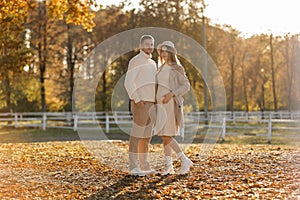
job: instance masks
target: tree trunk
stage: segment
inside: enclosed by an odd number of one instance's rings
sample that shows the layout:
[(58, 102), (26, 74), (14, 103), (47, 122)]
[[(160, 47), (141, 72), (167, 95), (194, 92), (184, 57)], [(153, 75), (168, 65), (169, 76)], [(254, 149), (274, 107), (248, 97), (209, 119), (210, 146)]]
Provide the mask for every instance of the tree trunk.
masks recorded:
[(41, 87), (40, 85), (41, 98), (42, 112), (45, 112), (46, 110), (46, 102), (45, 87), (45, 80), (44, 75), (45, 69), (45, 65), (44, 63), (40, 63), (40, 81)]
[(231, 72), (231, 90), (230, 94), (231, 92), (230, 99), (230, 109), (233, 113), (234, 109), (234, 86), (235, 70), (234, 66), (235, 64), (235, 59), (234, 55), (232, 55), (230, 60)]
[(235, 36), (233, 31), (230, 35), (229, 42), (230, 47), (229, 50), (229, 56), (228, 54), (230, 68), (231, 72), (230, 89), (230, 95), (229, 108), (231, 112), (233, 118), (234, 107), (235, 89), (235, 69), (237, 54), (238, 53), (235, 46), (237, 41), (236, 42)]
[[(75, 106), (74, 102), (73, 101), (74, 82), (74, 76), (76, 59), (76, 52), (73, 53), (73, 49), (71, 31), (70, 25), (68, 23), (67, 28), (67, 63), (69, 71), (69, 85), (70, 89), (69, 98), (69, 104), (68, 109), (70, 109), (72, 110), (72, 106)], [(76, 110), (76, 108), (74, 107), (73, 109)]]
[(262, 105), (261, 107), (261, 111), (264, 112), (265, 110), (265, 89), (264, 84), (265, 86), (265, 81), (263, 77), (262, 90), (262, 101), (261, 105)]
[[(208, 123), (208, 95), (207, 78), (207, 57), (206, 53), (204, 53), (203, 62), (203, 69), (204, 83), (204, 106), (205, 122), (206, 126)], [(206, 43), (206, 19), (204, 15), (202, 17), (202, 33), (203, 33), (202, 37), (203, 47), (205, 51), (207, 50)]]
[(104, 70), (102, 76), (102, 82), (103, 80), (102, 85), (102, 111), (106, 111), (106, 70)]
[[(5, 92), (6, 108), (7, 112), (12, 112), (11, 99), (11, 87), (10, 83), (9, 74), (8, 70), (5, 70), (5, 68), (2, 72), (3, 76)], [(6, 46), (4, 44), (3, 46), (3, 56), (4, 58), (7, 54)]]
[[(292, 93), (293, 93), (293, 110), (300, 110), (300, 104), (298, 103), (300, 98), (300, 79), (299, 75), (297, 76), (293, 76), (294, 78), (293, 82), (294, 82), (293, 86), (294, 85)], [(293, 70), (294, 70), (294, 74), (300, 74), (300, 62), (299, 55), (300, 57), (299, 46), (299, 34), (296, 34), (295, 43), (296, 43), (295, 52), (295, 59), (294, 63), (295, 63)]]
[(247, 81), (245, 75), (244, 63), (246, 52), (247, 51), (244, 51), (242, 63), (241, 67), (242, 71), (243, 87), (244, 97), (246, 109), (246, 112), (249, 112), (248, 98), (247, 95)]
[(289, 48), (289, 39), (287, 36), (286, 41), (285, 58), (287, 77), (288, 83), (287, 88), (288, 92), (288, 96), (287, 107), (288, 111), (291, 111), (291, 91), (292, 87), (291, 76), (291, 67), (293, 64), (290, 65), (291, 59), (290, 61), (289, 52), (290, 54), (289, 50), (290, 46)]
[(5, 82), (6, 100), (6, 106), (7, 112), (11, 112), (13, 111), (11, 101), (11, 86), (8, 72), (5, 73), (5, 78), (4, 82)]
[(278, 111), (278, 105), (276, 92), (275, 75), (274, 62), (273, 45), (273, 36), (271, 33), (270, 38), (270, 58), (271, 62), (272, 78), (272, 89), (273, 93), (274, 105), (274, 110), (277, 111)]
[(45, 112), (46, 110), (46, 104), (45, 85), (45, 79), (44, 75), (46, 70), (47, 54), (46, 56), (47, 46), (47, 28), (46, 9), (46, 1), (42, 2), (40, 0), (39, 5), (39, 19), (43, 19), (39, 22), (39, 26), (38, 31), (40, 40), (38, 46), (39, 67), (40, 71), (40, 84), (41, 100), (42, 112)]

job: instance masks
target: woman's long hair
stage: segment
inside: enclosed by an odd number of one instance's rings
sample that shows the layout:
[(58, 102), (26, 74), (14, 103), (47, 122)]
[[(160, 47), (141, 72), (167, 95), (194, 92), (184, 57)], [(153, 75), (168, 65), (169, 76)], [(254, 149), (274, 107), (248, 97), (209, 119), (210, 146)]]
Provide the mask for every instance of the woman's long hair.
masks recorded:
[[(174, 53), (174, 49), (172, 47), (166, 46), (162, 46), (165, 47), (166, 47), (169, 54), (170, 64), (172, 66), (178, 66), (178, 65), (182, 67), (182, 66), (178, 58), (177, 59), (177, 55)], [(165, 65), (165, 61), (162, 59), (160, 51), (162, 50), (160, 49), (158, 50), (159, 52), (158, 67), (161, 67), (164, 63)]]

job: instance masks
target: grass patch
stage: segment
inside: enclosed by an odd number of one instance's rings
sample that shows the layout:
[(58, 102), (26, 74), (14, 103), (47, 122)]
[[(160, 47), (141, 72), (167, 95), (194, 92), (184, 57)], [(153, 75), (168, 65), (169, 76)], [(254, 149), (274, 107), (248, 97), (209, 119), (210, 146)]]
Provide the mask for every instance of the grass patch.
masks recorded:
[[(69, 129), (59, 129), (49, 128), (44, 131), (39, 128), (21, 128), (17, 129), (10, 127), (6, 127), (4, 128), (0, 128), (0, 143), (21, 143), (36, 142), (59, 141), (78, 141), (83, 140), (86, 133), (86, 138), (101, 140), (129, 140), (129, 134), (124, 132), (120, 129), (116, 129), (112, 130), (108, 133), (104, 133), (103, 137), (91, 137), (91, 136), (99, 134), (99, 131), (91, 130), (85, 130), (85, 132), (80, 132), (80, 136), (77, 131)], [(206, 133), (208, 129), (204, 129), (198, 130), (198, 133), (186, 133), (184, 142), (179, 136), (175, 138), (181, 143), (213, 143), (236, 144), (268, 144), (267, 130), (239, 129), (227, 129), (227, 134), (224, 142), (222, 140), (220, 132), (216, 132), (211, 135), (207, 135)], [(273, 145), (283, 145), (300, 146), (299, 134), (293, 131), (281, 131), (277, 130), (272, 132), (271, 143)], [(153, 144), (161, 144), (161, 138), (157, 136), (153, 136), (151, 142)], [(219, 129), (216, 131), (220, 131)]]
[[(92, 134), (100, 134), (94, 130), (88, 130), (84, 132), (79, 135), (77, 131), (73, 131), (72, 129), (61, 129), (49, 128), (44, 131), (39, 128), (20, 128), (18, 129), (8, 127), (0, 128), (0, 143), (19, 143), (36, 142), (59, 141), (77, 141), (83, 139), (86, 133), (90, 139)], [(120, 130), (115, 130), (104, 134), (104, 137), (93, 137), (102, 140), (129, 140), (129, 135), (125, 133)]]
[(48, 129), (44, 131), (38, 128), (23, 128), (17, 129), (13, 128), (9, 128), (5, 127), (7, 128), (1, 128), (0, 131), (0, 142), (3, 143), (15, 143), (32, 142), (36, 142), (57, 141), (73, 141), (78, 140), (80, 139), (77, 133), (72, 130), (66, 129)]

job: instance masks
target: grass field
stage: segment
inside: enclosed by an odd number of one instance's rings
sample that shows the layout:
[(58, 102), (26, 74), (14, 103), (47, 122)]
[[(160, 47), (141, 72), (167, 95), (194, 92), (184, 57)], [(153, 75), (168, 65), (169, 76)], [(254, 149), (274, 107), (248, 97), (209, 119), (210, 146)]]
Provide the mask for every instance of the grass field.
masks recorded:
[[(5, 128), (0, 130), (0, 199), (300, 199), (300, 149), (297, 141), (280, 137), (272, 139), (272, 144), (268, 146), (266, 138), (262, 137), (245, 135), (242, 133), (238, 136), (227, 136), (224, 143), (219, 138), (215, 144), (203, 144), (203, 135), (199, 134), (191, 144), (182, 144), (187, 155), (195, 164), (188, 175), (175, 175), (164, 176), (156, 175), (144, 177), (129, 176), (126, 170), (120, 170), (119, 166), (127, 167), (128, 134), (115, 132), (107, 134), (108, 141), (104, 140), (92, 141), (94, 152), (87, 145), (89, 141), (85, 142), (81, 141), (77, 133), (71, 130), (55, 129), (49, 129), (45, 131), (38, 129), (21, 129)], [(151, 156), (162, 152), (162, 146), (159, 139), (155, 137), (152, 142), (151, 149)], [(163, 160), (156, 159), (152, 162), (152, 167), (159, 171), (162, 170)], [(174, 163), (176, 171), (180, 169), (180, 164), (174, 155)]]
[[(0, 143), (8, 143), (31, 142), (36, 142), (59, 141), (76, 141), (81, 140), (80, 136), (77, 132), (70, 129), (47, 129), (46, 131), (36, 128), (19, 129), (11, 128), (0, 128)], [(243, 129), (239, 130), (235, 129), (228, 129), (227, 132), (229, 132), (224, 141), (221, 140), (221, 134), (216, 135), (219, 137), (214, 137), (215, 143), (234, 144), (267, 144), (268, 142), (267, 134), (266, 130), (253, 130)], [(272, 145), (287, 145), (296, 147), (300, 147), (300, 131), (277, 131), (273, 131), (272, 140)], [(104, 137), (100, 140), (129, 140), (129, 135), (118, 129), (116, 130), (112, 130), (108, 133), (104, 133)], [(197, 143), (202, 143), (206, 136), (205, 134), (195, 133), (190, 134), (186, 132), (186, 142)], [(155, 136), (151, 139), (153, 144), (157, 143), (161, 143), (161, 139)], [(202, 129), (204, 130), (198, 131), (202, 133), (207, 131), (207, 129)], [(178, 136), (178, 141), (184, 143), (184, 141), (182, 142)]]

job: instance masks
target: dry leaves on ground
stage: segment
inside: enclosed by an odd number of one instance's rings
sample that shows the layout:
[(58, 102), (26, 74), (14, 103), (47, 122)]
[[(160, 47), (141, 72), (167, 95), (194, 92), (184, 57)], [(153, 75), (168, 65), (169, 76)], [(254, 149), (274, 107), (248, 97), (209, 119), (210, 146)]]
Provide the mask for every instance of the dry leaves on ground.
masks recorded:
[[(72, 142), (17, 143), (0, 144), (0, 199), (122, 199), (250, 199), (298, 199), (300, 195), (299, 185), (300, 181), (300, 152), (297, 148), (285, 146), (261, 145), (234, 145), (220, 144), (216, 145), (206, 158), (199, 156), (201, 145), (191, 144), (186, 150), (187, 155), (193, 160), (194, 166), (188, 175), (171, 175), (163, 177), (159, 175), (140, 177), (131, 176), (126, 173), (112, 168), (102, 163), (87, 151), (84, 145), (79, 141)], [(176, 160), (175, 166), (178, 171), (180, 163)], [(161, 145), (153, 145), (152, 149), (161, 148)], [(126, 147), (127, 143), (122, 142), (121, 146)]]

